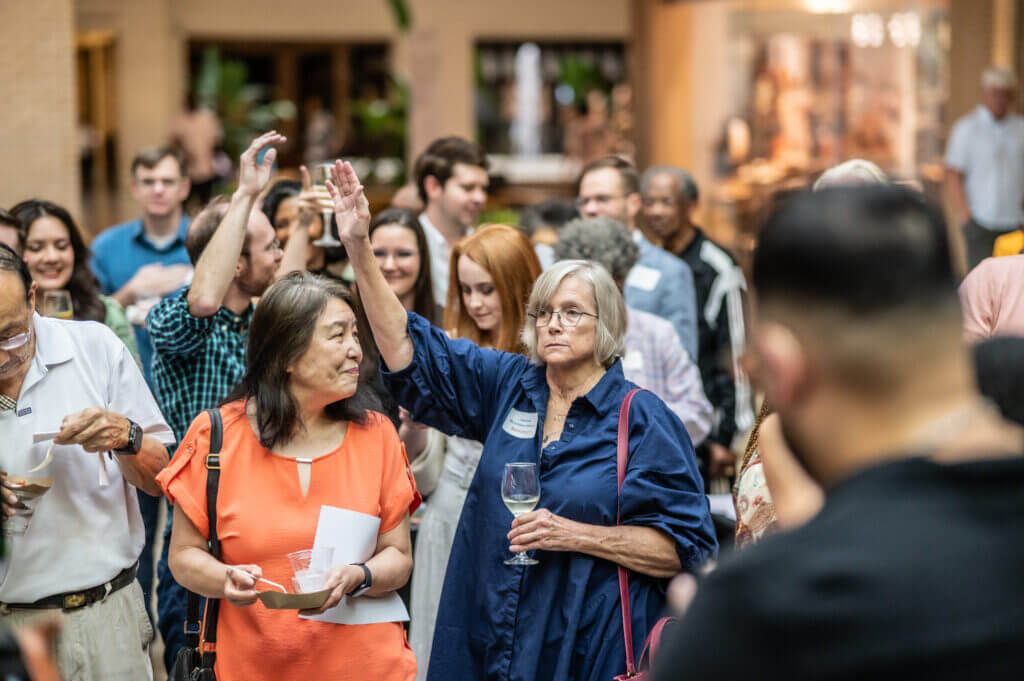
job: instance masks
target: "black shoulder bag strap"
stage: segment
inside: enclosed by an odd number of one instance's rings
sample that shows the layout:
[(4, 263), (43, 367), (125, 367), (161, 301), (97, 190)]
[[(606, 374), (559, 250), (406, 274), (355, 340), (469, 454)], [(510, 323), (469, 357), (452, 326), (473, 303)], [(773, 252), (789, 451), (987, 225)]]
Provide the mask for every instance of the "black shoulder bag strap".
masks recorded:
[[(219, 611), (219, 599), (207, 599), (207, 604), (202, 646), (200, 651), (200, 597), (190, 591), (187, 597), (187, 618), (185, 628), (187, 647), (199, 650), (202, 654), (200, 668), (212, 671), (216, 657), (216, 635)], [(217, 500), (220, 472), (220, 454), (223, 437), (223, 425), (219, 409), (211, 409), (207, 411), (211, 421), (210, 447), (206, 461), (207, 475), (206, 490), (210, 553), (215, 558), (220, 559), (220, 547), (217, 531)]]

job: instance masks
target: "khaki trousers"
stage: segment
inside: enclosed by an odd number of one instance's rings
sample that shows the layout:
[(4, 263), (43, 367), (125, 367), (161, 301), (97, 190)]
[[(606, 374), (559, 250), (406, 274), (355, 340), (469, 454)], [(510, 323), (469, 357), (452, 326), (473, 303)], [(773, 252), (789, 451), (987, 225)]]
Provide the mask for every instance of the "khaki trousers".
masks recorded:
[(0, 613), (0, 622), (15, 628), (41, 620), (56, 617), (62, 622), (62, 630), (57, 642), (56, 655), (63, 681), (152, 681), (153, 673), (149, 655), (149, 647), (153, 639), (153, 630), (144, 608), (142, 591), (139, 582), (135, 581), (110, 595), (105, 600), (74, 611), (13, 609), (6, 615)]

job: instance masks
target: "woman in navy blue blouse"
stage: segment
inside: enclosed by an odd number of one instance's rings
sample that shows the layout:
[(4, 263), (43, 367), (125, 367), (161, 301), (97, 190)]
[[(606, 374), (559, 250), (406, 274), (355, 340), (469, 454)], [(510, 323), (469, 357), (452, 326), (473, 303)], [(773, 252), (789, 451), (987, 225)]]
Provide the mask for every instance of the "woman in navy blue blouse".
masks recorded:
[[(640, 393), (631, 404), (629, 460), (621, 493), (621, 526), (616, 526), (616, 432), (620, 404), (633, 385), (624, 380), (620, 363), (626, 320), (624, 302), (609, 274), (597, 264), (566, 260), (541, 275), (531, 295), (523, 337), (532, 357), (482, 349), (465, 340), (453, 340), (415, 314), (406, 312), (381, 275), (367, 237), (368, 205), (351, 166), (337, 162), (332, 188), (340, 237), (348, 250), (375, 338), (386, 366), (385, 382), (414, 419), (450, 434), (484, 441), (482, 460), (468, 493), (452, 551), (437, 621), (428, 680), (607, 681), (626, 670), (616, 566), (629, 569), (635, 655), (664, 607), (667, 580), (681, 570), (692, 570), (716, 553), (716, 542), (691, 442), (680, 420), (654, 394)], [(541, 485), (539, 509), (514, 519), (501, 500), (500, 483), (506, 462), (537, 462)], [(532, 551), (541, 564), (532, 567), (506, 566), (504, 561), (517, 551)]]

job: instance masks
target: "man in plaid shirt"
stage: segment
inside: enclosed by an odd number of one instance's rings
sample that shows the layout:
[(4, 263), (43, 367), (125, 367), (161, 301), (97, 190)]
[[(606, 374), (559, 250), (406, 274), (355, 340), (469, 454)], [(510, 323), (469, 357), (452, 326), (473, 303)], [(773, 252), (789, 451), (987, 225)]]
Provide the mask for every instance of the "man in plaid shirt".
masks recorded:
[[(186, 248), (195, 270), (190, 288), (157, 304), (148, 315), (147, 326), (154, 345), (153, 375), (156, 398), (179, 443), (193, 420), (202, 410), (218, 405), (245, 376), (246, 337), (253, 310), (252, 298), (260, 296), (278, 276), (293, 268), (282, 260), (283, 253), (270, 222), (257, 206), (256, 198), (269, 181), (277, 150), (269, 148), (257, 164), (260, 151), (285, 139), (273, 131), (257, 138), (240, 158), (239, 186), (230, 201), (215, 199), (193, 220), (186, 237)], [(159, 628), (166, 644), (165, 661), (169, 670), (184, 638), (186, 592), (173, 579), (167, 565), (170, 526), (168, 522), (163, 552), (158, 567)]]

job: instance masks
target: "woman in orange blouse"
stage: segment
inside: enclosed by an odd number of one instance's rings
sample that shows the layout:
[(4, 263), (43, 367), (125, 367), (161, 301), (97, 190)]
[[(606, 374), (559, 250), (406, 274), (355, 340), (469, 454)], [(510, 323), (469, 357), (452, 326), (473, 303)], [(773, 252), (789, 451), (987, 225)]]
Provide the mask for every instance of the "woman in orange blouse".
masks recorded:
[[(209, 450), (210, 420), (205, 412), (194, 421), (171, 464), (157, 479), (175, 506), (169, 561), (173, 575), (185, 587), (206, 597), (223, 599), (218, 622), (216, 672), (219, 681), (342, 679), (412, 680), (417, 666), (400, 622), (345, 626), (301, 619), (295, 611), (266, 609), (255, 594), (268, 588), (259, 578), (290, 586), (292, 573), (287, 554), (312, 547), (321, 506), (330, 505), (379, 517), (381, 521), (375, 555), (366, 562), (373, 584), (364, 597), (387, 595), (407, 583), (412, 565), (408, 513), (419, 502), (402, 445), (390, 420), (364, 408), (359, 380), (360, 348), (355, 317), (348, 293), (342, 285), (305, 273), (293, 273), (271, 287), (256, 308), (250, 328), (246, 379), (221, 409), (224, 424), (217, 524), (222, 556), (220, 561), (209, 554), (205, 459)], [(325, 587), (333, 589), (324, 610), (364, 585), (366, 578), (362, 566), (334, 567)]]

